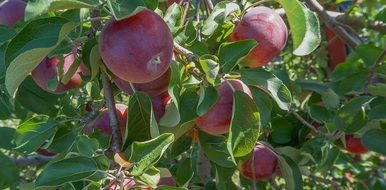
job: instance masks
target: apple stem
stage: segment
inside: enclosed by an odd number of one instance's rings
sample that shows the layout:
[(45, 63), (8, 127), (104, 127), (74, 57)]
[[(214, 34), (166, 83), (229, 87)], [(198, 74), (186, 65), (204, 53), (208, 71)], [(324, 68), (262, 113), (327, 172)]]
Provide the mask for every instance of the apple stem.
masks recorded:
[(242, 12), (240, 18), (242, 18), (245, 14), (248, 9), (255, 7), (264, 3), (272, 1), (273, 0), (262, 0), (258, 1), (245, 8)]
[(102, 82), (103, 86), (104, 96), (108, 110), (108, 114), (110, 119), (110, 125), (112, 129), (112, 133), (111, 148), (114, 153), (118, 153), (121, 152), (121, 134), (119, 128), (119, 123), (117, 118), (116, 111), (114, 96), (113, 97), (111, 86), (111, 82), (108, 77), (103, 71), (102, 74)]

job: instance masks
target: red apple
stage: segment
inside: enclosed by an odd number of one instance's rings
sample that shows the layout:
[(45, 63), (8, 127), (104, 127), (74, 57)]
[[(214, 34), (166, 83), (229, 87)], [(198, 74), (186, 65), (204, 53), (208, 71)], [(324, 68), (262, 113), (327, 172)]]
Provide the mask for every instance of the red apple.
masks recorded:
[(172, 177), (162, 177), (158, 183), (157, 186), (163, 185), (172, 186), (176, 186), (176, 182), (174, 178)]
[(352, 153), (357, 154), (362, 154), (368, 152), (367, 148), (364, 146), (360, 138), (356, 137), (353, 135), (347, 135), (345, 136), (346, 146), (346, 150)]
[(282, 19), (279, 14), (276, 13), (275, 10), (265, 7), (256, 7), (250, 9), (243, 17), (240, 22), (236, 27), (230, 38), (230, 41), (236, 41), (250, 39), (255, 39), (258, 44), (247, 56), (241, 63), (247, 66), (254, 67), (260, 67), (268, 63), (282, 51), (286, 44), (287, 39), (288, 35), (288, 31), (284, 21)]
[[(108, 110), (103, 110), (100, 114), (92, 124), (86, 128), (86, 133), (91, 134), (94, 129), (98, 129), (103, 134), (107, 135), (111, 135), (112, 133), (112, 129), (110, 125), (110, 120), (108, 112)], [(120, 104), (116, 104), (116, 112), (119, 124), (120, 131), (122, 136), (124, 136), (126, 127), (127, 117), (128, 113), (128, 109), (126, 105)]]
[[(69, 90), (83, 86), (84, 83), (81, 76), (89, 75), (90, 72), (87, 67), (82, 64), (78, 67), (75, 73), (65, 85), (62, 81), (57, 85), (56, 89), (51, 89), (48, 87), (49, 81), (56, 80), (57, 76), (57, 66), (60, 61), (59, 56), (55, 56), (51, 58), (46, 57), (31, 73), (33, 79), (39, 87), (51, 93), (60, 94), (64, 93)], [(63, 74), (65, 75), (69, 70), (71, 66), (75, 61), (76, 57), (73, 53), (69, 53), (71, 54), (63, 55), (64, 60), (63, 67)]]
[[(145, 92), (150, 96), (155, 96), (159, 95), (167, 90), (170, 79), (171, 72), (169, 68), (162, 76), (154, 80), (147, 83), (133, 83), (135, 90)], [(130, 82), (128, 82), (117, 77), (114, 80), (114, 82), (119, 89), (130, 95), (134, 94), (133, 93), (132, 89), (129, 83)]]
[(53, 156), (56, 154), (51, 152), (50, 152), (45, 149), (39, 148), (35, 151), (35, 152), (41, 155), (46, 156), (50, 156), (48, 157)]
[(236, 79), (231, 79), (227, 82), (225, 81), (221, 83), (217, 90), (219, 97), (218, 101), (213, 105), (207, 113), (201, 116), (196, 120), (196, 124), (199, 129), (209, 134), (214, 135), (219, 135), (223, 134), (228, 133), (230, 125), (232, 115), (233, 103), (233, 93), (232, 89), (229, 84), (230, 83), (235, 90), (241, 91), (245, 93), (252, 98), (251, 90), (240, 80)]
[(328, 51), (328, 60), (329, 66), (333, 69), (339, 64), (344, 62), (346, 59), (346, 49), (344, 41), (336, 35), (337, 34), (328, 27), (326, 26), (325, 25), (324, 30), (326, 35), (326, 39), (328, 43), (329, 43), (327, 47)]
[(270, 178), (275, 172), (277, 164), (277, 158), (270, 148), (264, 145), (259, 144), (254, 147), (253, 151), (246, 161), (244, 161), (239, 164), (240, 174), (247, 178), (252, 180), (253, 178), (257, 181), (266, 180)]
[(168, 27), (162, 18), (151, 10), (144, 9), (125, 19), (119, 21), (113, 20), (106, 24), (100, 35), (99, 45), (101, 56), (106, 66), (110, 69), (113, 74), (122, 79), (134, 83), (147, 83), (158, 78), (168, 70), (173, 54), (173, 38)]
[(21, 0), (6, 0), (0, 3), (0, 25), (6, 25), (11, 27), (13, 26), (24, 17), (26, 2), (25, 2)]
[(165, 108), (171, 98), (167, 92), (164, 93), (154, 97), (151, 97), (152, 104), (153, 108), (153, 110), (155, 117), (156, 121), (158, 122), (162, 116), (163, 116), (165, 112)]

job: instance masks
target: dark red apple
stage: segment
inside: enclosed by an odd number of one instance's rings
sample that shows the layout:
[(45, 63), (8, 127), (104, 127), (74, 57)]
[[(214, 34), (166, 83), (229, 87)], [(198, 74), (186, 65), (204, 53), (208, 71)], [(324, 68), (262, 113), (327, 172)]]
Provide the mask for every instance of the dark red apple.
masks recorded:
[(234, 30), (230, 38), (230, 41), (236, 41), (250, 39), (255, 39), (258, 44), (240, 63), (250, 67), (260, 67), (268, 63), (282, 51), (286, 44), (287, 39), (288, 35), (288, 31), (284, 21), (274, 10), (266, 7), (256, 7), (248, 10)]
[[(107, 135), (111, 135), (112, 133), (112, 129), (110, 125), (110, 120), (108, 112), (108, 110), (103, 110), (93, 123), (86, 128), (86, 133), (90, 134), (92, 133), (94, 129), (98, 129), (101, 133)], [(128, 113), (128, 109), (126, 105), (120, 104), (116, 104), (116, 112), (119, 124), (120, 131), (122, 136), (124, 136), (126, 127), (127, 117)]]
[[(133, 83), (135, 90), (145, 92), (150, 96), (155, 96), (159, 95), (167, 90), (170, 79), (171, 72), (169, 68), (162, 76), (154, 80), (147, 83)], [(114, 80), (114, 82), (119, 89), (130, 95), (134, 94), (133, 93), (132, 89), (129, 83), (130, 82), (128, 82), (117, 77)]]
[(164, 93), (154, 97), (151, 97), (152, 104), (153, 108), (153, 110), (155, 117), (156, 121), (158, 122), (162, 116), (163, 116), (165, 112), (165, 108), (171, 98), (167, 92)]
[(172, 186), (176, 186), (176, 182), (174, 178), (172, 177), (162, 177), (157, 185), (158, 186), (163, 185)]
[(229, 79), (228, 82), (225, 81), (221, 83), (217, 90), (219, 97), (218, 101), (213, 105), (207, 113), (201, 116), (196, 120), (196, 124), (200, 130), (212, 135), (219, 135), (223, 134), (228, 133), (230, 125), (232, 115), (233, 103), (233, 93), (232, 89), (229, 84), (230, 83), (233, 87), (236, 90), (244, 92), (252, 98), (251, 92), (249, 88), (240, 80), (236, 79)]
[(264, 145), (259, 144), (254, 147), (253, 151), (249, 157), (244, 161), (239, 164), (240, 174), (247, 178), (252, 180), (253, 178), (257, 181), (260, 181), (269, 179), (275, 172), (277, 164), (277, 158), (270, 148)]
[(346, 146), (346, 150), (352, 153), (357, 154), (362, 154), (368, 152), (367, 148), (364, 146), (360, 138), (356, 137), (353, 135), (347, 135), (345, 136)]
[[(65, 85), (62, 81), (57, 85), (56, 89), (49, 89), (48, 85), (50, 81), (57, 80), (57, 65), (59, 64), (60, 60), (58, 56), (55, 56), (51, 58), (46, 57), (31, 73), (33, 79), (39, 87), (51, 93), (60, 94), (64, 93), (69, 90), (83, 86), (84, 83), (81, 76), (89, 75), (90, 72), (87, 67), (82, 64), (80, 64), (75, 73)], [(75, 61), (76, 57), (73, 53), (63, 55), (64, 60), (63, 67), (63, 74), (65, 75), (69, 70), (71, 66)]]
[(158, 78), (168, 70), (173, 54), (173, 38), (168, 27), (162, 18), (151, 10), (144, 9), (125, 19), (118, 21), (112, 20), (108, 23), (106, 25), (102, 31), (100, 37), (99, 45), (101, 56), (106, 66), (110, 69), (113, 74), (122, 79), (134, 83), (147, 83)]
[(6, 25), (12, 27), (19, 21), (24, 17), (26, 2), (25, 2), (21, 0), (6, 0), (0, 3), (0, 25)]
[(51, 152), (50, 152), (45, 149), (39, 148), (36, 150), (36, 154), (37, 153), (44, 156), (50, 156), (48, 157), (53, 156), (56, 154)]
[(326, 39), (328, 43), (327, 50), (328, 48), (328, 60), (329, 66), (333, 69), (339, 64), (344, 62), (346, 59), (346, 49), (344, 41), (336, 35), (336, 33), (326, 26), (324, 26), (324, 30), (326, 35)]

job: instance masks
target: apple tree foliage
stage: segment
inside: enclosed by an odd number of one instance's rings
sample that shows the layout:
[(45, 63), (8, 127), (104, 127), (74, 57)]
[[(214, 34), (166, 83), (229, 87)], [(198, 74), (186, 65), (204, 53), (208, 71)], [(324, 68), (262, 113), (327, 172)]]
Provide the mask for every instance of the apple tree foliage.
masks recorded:
[[(250, 68), (239, 64), (260, 42), (253, 40), (227, 41), (248, 7), (257, 5), (255, 0), (227, 1), (212, 1), (214, 7), (210, 7), (210, 0), (183, 0), (179, 1), (145, 0), (31, 0), (26, 3), (24, 17), (13, 26), (0, 25), (0, 189), (107, 189), (120, 186), (142, 189), (302, 189), (386, 189), (386, 65), (384, 59), (386, 44), (386, 32), (370, 28), (370, 22), (386, 26), (386, 4), (384, 0), (368, 0), (364, 1), (338, 0), (319, 1), (324, 8), (344, 12), (347, 16), (365, 23), (362, 28), (347, 29), (350, 34), (359, 34), (361, 44), (355, 47), (346, 46), (347, 58), (335, 67), (329, 66), (329, 47), (338, 37), (328, 40), (324, 32), (326, 27), (318, 16), (305, 2), (298, 0), (274, 0), (262, 2), (264, 6), (281, 11), (289, 32), (288, 40), (284, 50), (268, 64), (259, 68)], [(148, 94), (141, 92), (128, 95), (111, 83), (115, 102), (128, 106), (126, 129), (119, 154), (112, 151), (110, 146), (115, 139), (96, 131), (89, 133), (84, 129), (93, 123), (94, 118), (86, 118), (93, 112), (97, 113), (106, 108), (102, 77), (102, 72), (112, 79), (113, 74), (105, 67), (98, 48), (99, 35), (104, 25), (111, 19), (122, 20), (145, 8), (149, 9), (161, 16), (172, 33), (175, 47), (174, 58), (170, 64), (171, 74), (167, 89), (170, 99), (160, 120), (154, 118), (155, 106)], [(31, 73), (44, 58), (68, 53), (74, 45), (79, 47), (76, 58), (90, 70), (90, 76), (82, 76), (85, 85), (70, 90), (63, 94), (53, 94), (41, 89), (31, 78)], [(229, 79), (240, 79), (250, 88), (253, 99), (238, 91), (233, 93), (232, 117), (228, 134), (214, 136), (201, 131), (195, 124), (196, 119), (209, 111), (221, 95), (216, 90), (221, 82)], [(267, 180), (251, 180), (243, 176), (240, 163), (248, 158), (256, 144), (263, 144), (273, 152), (277, 159), (276, 171)], [(353, 154), (347, 146), (364, 146), (365, 154)], [(173, 177), (176, 185), (156, 185), (165, 177)], [(360, 139), (356, 145), (349, 145), (348, 135)], [(62, 64), (58, 63), (57, 72), (63, 72)], [(71, 77), (64, 75), (60, 80), (64, 81)]]

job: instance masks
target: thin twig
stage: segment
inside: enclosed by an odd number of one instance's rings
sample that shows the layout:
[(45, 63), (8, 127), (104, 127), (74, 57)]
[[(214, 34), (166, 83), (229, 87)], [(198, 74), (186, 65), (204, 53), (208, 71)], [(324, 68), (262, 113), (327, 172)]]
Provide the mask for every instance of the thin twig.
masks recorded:
[[(199, 16), (201, 4), (201, 0), (196, 0), (195, 15), (195, 19), (197, 23), (200, 23), (200, 14)], [(201, 32), (199, 28), (197, 28), (197, 41), (201, 42), (199, 41), (201, 41)]]
[(121, 133), (119, 127), (118, 119), (117, 119), (115, 103), (114, 98), (111, 87), (111, 82), (106, 74), (102, 72), (101, 74), (102, 76), (102, 82), (103, 86), (104, 96), (108, 110), (108, 113), (110, 121), (110, 125), (112, 129), (112, 133), (111, 148), (114, 153), (118, 153), (121, 152)]
[(184, 26), (185, 24), (186, 19), (190, 4), (190, 0), (184, 0), (183, 4), (184, 8), (182, 16), (180, 22), (180, 26)]
[(211, 0), (203, 0), (206, 10), (208, 16), (212, 13), (213, 9), (213, 4)]
[(320, 131), (313, 126), (313, 125), (308, 122), (296, 112), (297, 111), (291, 109), (290, 112), (293, 115), (302, 123), (313, 131), (317, 134), (320, 134)]
[(386, 48), (380, 55), (370, 69), (368, 79), (364, 86), (366, 94), (368, 91), (368, 87), (371, 83), (374, 78), (375, 78), (376, 74), (377, 67), (381, 64), (386, 55)]
[(324, 23), (330, 27), (336, 34), (340, 36), (340, 37), (350, 48), (355, 49), (361, 42), (352, 37), (333, 17), (331, 17), (323, 7), (317, 0), (305, 0), (306, 5), (313, 11), (315, 11)]
[(105, 101), (102, 101), (101, 104), (95, 107), (84, 117), (80, 119), (80, 122), (81, 126), (84, 126), (92, 122), (99, 113), (101, 109), (105, 106)]

